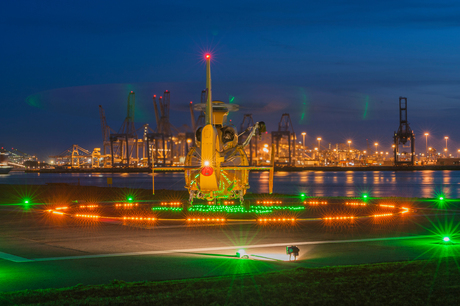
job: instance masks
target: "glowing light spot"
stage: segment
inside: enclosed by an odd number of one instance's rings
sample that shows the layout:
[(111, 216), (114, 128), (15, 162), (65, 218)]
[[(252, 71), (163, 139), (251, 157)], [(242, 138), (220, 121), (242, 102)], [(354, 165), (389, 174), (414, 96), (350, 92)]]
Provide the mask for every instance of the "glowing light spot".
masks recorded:
[(450, 240), (450, 238), (446, 236), (446, 237), (443, 238), (444, 243), (445, 242), (449, 242)]

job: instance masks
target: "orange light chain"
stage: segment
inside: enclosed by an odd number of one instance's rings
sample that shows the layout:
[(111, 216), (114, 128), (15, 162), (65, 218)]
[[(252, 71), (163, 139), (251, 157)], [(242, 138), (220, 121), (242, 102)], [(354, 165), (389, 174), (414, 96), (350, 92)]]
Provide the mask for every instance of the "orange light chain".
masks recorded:
[(282, 201), (258, 201), (255, 203), (260, 204), (270, 205), (273, 204), (282, 204)]
[(283, 222), (292, 221), (296, 221), (296, 219), (294, 218), (262, 218), (257, 220), (260, 222)]
[(381, 207), (394, 208), (396, 207), (394, 205), (380, 204), (379, 206)]
[(386, 214), (378, 214), (372, 216), (374, 217), (379, 217), (392, 216), (393, 214), (394, 213), (390, 213)]
[(135, 206), (138, 206), (137, 202), (136, 204), (132, 204), (132, 203), (130, 204), (115, 204), (115, 207), (120, 208), (131, 208)]
[(80, 205), (80, 208), (94, 208), (98, 207), (98, 205)]
[(345, 216), (341, 217), (328, 217), (322, 218), (325, 220), (346, 220), (353, 219), (356, 217), (352, 216)]
[(224, 205), (234, 204), (234, 201), (224, 201)]
[(407, 213), (409, 212), (409, 208), (404, 207), (400, 207), (404, 210), (402, 213), (402, 214)]
[(168, 202), (170, 203), (166, 202), (161, 202), (161, 205), (164, 206), (170, 205), (171, 206), (178, 206), (182, 204), (181, 202)]
[(55, 210), (64, 210), (68, 209), (68, 207), (56, 207)]
[(368, 205), (366, 203), (352, 202), (347, 202), (344, 204), (351, 206), (364, 206)]
[(187, 221), (190, 222), (214, 222), (212, 221), (220, 222), (224, 222), (227, 220), (224, 218), (188, 218)]
[(123, 217), (123, 220), (127, 220), (140, 221), (156, 221), (157, 219), (158, 218), (148, 217)]
[(304, 201), (303, 204), (316, 205), (326, 205), (329, 204), (325, 201), (309, 201), (311, 202)]
[(89, 218), (100, 218), (100, 216), (92, 215), (86, 215), (79, 214), (75, 215), (76, 217)]

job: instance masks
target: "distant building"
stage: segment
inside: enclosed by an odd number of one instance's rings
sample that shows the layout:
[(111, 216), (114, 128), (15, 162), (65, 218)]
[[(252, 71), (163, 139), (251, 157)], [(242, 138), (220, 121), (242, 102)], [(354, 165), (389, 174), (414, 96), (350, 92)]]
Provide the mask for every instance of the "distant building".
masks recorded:
[(438, 158), (436, 164), (437, 165), (444, 165), (448, 166), (453, 165), (457, 166), (460, 165), (460, 158)]
[(35, 170), (44, 169), (50, 168), (50, 165), (48, 163), (36, 161), (25, 161), (24, 163), (25, 169), (31, 170)]

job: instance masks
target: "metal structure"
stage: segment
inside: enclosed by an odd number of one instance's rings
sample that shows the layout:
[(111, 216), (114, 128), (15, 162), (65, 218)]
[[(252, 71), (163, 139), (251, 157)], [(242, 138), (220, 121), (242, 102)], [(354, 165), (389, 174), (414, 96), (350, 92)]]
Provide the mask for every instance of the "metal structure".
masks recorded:
[[(184, 167), (164, 167), (158, 168), (152, 167), (152, 174), (156, 171), (184, 171), (186, 186), (189, 192), (189, 202), (192, 203), (194, 199), (203, 199), (216, 202), (221, 199), (236, 198), (243, 204), (243, 197), (249, 187), (248, 180), (250, 170), (269, 170), (269, 192), (272, 194), (274, 165), (274, 149), (272, 148), (272, 161), (269, 167), (250, 167), (244, 150), (258, 130), (264, 130), (266, 125), (262, 122), (258, 123), (251, 127), (249, 135), (243, 144), (238, 144), (238, 135), (233, 127), (226, 125), (228, 112), (238, 110), (238, 106), (234, 104), (226, 104), (220, 101), (212, 101), (210, 57), (209, 53), (205, 57), (207, 74), (206, 83), (206, 103), (197, 104), (194, 109), (205, 113), (205, 126), (197, 129), (195, 135), (195, 141), (196, 145), (191, 147), (185, 159)], [(152, 185), (154, 193), (154, 175), (152, 175)]]
[[(296, 154), (296, 136), (289, 113), (284, 113), (281, 117), (278, 127), (278, 131), (271, 131), (272, 141), (272, 145), (276, 143), (275, 164), (280, 165), (292, 165), (295, 160)], [(286, 135), (286, 144), (282, 144), (284, 137)], [(280, 142), (282, 147), (280, 151)]]
[(67, 166), (74, 168), (79, 168), (83, 165), (92, 165), (92, 156), (91, 152), (83, 148), (75, 144), (56, 156), (48, 156), (51, 158), (55, 158), (58, 164), (60, 162)]
[[(173, 165), (174, 154), (174, 142), (172, 132), (174, 128), (171, 124), (169, 119), (170, 101), (170, 93), (167, 89), (162, 96), (159, 97), (159, 110), (156, 101), (156, 95), (153, 96), (153, 101), (157, 126), (156, 133), (149, 133), (146, 138), (147, 142), (147, 146), (149, 149), (148, 160), (148, 164), (151, 165), (160, 166)], [(150, 146), (152, 143), (152, 149)]]
[(108, 153), (110, 146), (110, 134), (115, 132), (113, 129), (108, 126), (105, 115), (105, 112), (101, 105), (99, 105), (99, 109), (101, 124), (102, 133), (103, 141), (103, 153), (104, 155)]
[(191, 120), (191, 124), (193, 132), (195, 130), (196, 130), (197, 126), (196, 128), (196, 123), (193, 107), (193, 103), (194, 102), (190, 101), (190, 106)]
[[(238, 137), (241, 145), (247, 138), (249, 135), (249, 130), (250, 132), (252, 126), (254, 126), (254, 121), (252, 115), (253, 114), (245, 114), (243, 118), (243, 120), (240, 126), (240, 129)], [(258, 152), (258, 146), (257, 137), (256, 137), (250, 141), (248, 146), (246, 152), (249, 158), (249, 163), (250, 165), (254, 165), (253, 156), (256, 163), (257, 162)]]
[[(407, 98), (403, 97), (399, 97), (399, 102), (400, 124), (397, 132), (394, 133), (394, 162), (396, 166), (405, 165), (414, 165), (415, 149), (415, 137), (414, 133), (411, 129), (409, 123), (407, 119)], [(410, 152), (404, 151), (400, 152), (400, 145), (404, 148), (410, 148)], [(408, 141), (411, 144), (407, 145)]]
[[(205, 113), (202, 111), (200, 111), (200, 115), (198, 117), (196, 121), (196, 127), (194, 130), (197, 128), (205, 125)], [(207, 100), (207, 91), (205, 90), (204, 89), (201, 93), (201, 104), (205, 104)]]
[(112, 167), (128, 167), (132, 164), (136, 165), (139, 161), (139, 141), (134, 122), (135, 104), (135, 94), (132, 90), (128, 96), (127, 111), (127, 115), (121, 127), (117, 133), (110, 134), (109, 138), (111, 150), (111, 163)]

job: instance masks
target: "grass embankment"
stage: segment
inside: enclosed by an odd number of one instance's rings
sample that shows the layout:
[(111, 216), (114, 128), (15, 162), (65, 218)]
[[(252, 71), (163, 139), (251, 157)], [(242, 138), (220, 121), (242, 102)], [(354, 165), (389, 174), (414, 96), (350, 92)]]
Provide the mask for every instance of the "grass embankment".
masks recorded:
[[(455, 258), (443, 258), (443, 262), (433, 261), (421, 261), (350, 266), (315, 268), (299, 268), (291, 270), (252, 275), (241, 275), (202, 279), (193, 279), (173, 281), (126, 283), (119, 280), (107, 285), (77, 286), (68, 288), (13, 292), (0, 294), (0, 305), (9, 305), (151, 305), (292, 305), (318, 304), (325, 305), (458, 305), (460, 301), (460, 272)], [(240, 264), (251, 264), (247, 259)]]

